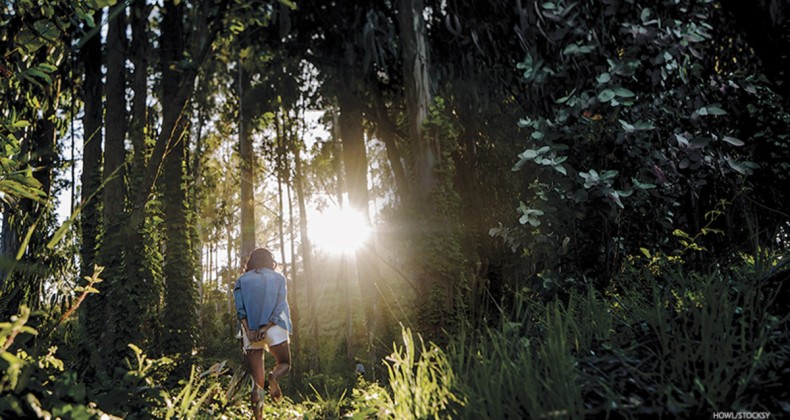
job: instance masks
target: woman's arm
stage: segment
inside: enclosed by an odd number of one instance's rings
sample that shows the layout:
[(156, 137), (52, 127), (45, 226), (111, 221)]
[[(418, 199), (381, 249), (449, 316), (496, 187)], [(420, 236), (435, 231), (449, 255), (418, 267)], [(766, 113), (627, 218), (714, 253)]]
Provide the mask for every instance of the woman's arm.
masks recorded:
[(280, 318), (281, 314), (286, 311), (287, 305), (287, 291), (285, 278), (281, 276), (278, 286), (277, 300), (269, 322), (270, 324), (274, 324), (276, 319)]
[(241, 287), (237, 279), (233, 292), (234, 296), (234, 300), (237, 312), (237, 316), (239, 320), (243, 320), (246, 326), (246, 318), (247, 316), (243, 301)]

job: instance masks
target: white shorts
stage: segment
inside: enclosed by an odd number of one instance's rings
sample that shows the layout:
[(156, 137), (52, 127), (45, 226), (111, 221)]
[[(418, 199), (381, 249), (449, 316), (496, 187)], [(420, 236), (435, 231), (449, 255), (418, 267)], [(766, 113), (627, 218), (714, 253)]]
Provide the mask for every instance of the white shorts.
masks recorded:
[(272, 325), (268, 330), (263, 340), (252, 342), (248, 339), (247, 334), (242, 334), (243, 348), (244, 350), (265, 349), (280, 344), (289, 340), (288, 331), (277, 325)]

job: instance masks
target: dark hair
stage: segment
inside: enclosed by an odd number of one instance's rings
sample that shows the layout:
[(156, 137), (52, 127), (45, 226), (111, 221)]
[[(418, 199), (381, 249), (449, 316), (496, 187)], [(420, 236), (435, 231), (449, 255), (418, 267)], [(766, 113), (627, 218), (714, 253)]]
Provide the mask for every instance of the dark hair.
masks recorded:
[(276, 266), (273, 255), (268, 249), (262, 248), (257, 248), (250, 253), (246, 266), (245, 271), (250, 271), (259, 269), (264, 268), (274, 269)]

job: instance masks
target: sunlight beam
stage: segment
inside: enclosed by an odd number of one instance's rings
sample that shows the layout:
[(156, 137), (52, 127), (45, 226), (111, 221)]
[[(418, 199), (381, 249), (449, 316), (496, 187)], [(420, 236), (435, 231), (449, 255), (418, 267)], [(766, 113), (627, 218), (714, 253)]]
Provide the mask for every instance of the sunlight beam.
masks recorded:
[(341, 209), (335, 206), (325, 208), (322, 212), (314, 212), (308, 220), (308, 232), (310, 239), (314, 245), (330, 253), (337, 254), (351, 254), (361, 247), (370, 235), (371, 229), (364, 216), (359, 212), (346, 208)]

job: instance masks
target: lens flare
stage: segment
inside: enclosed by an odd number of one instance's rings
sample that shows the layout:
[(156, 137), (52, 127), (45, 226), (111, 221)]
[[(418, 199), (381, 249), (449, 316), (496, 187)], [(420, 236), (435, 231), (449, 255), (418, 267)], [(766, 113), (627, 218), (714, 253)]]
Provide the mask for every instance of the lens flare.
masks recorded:
[(362, 246), (370, 235), (371, 229), (365, 217), (361, 213), (346, 208), (342, 209), (333, 206), (325, 209), (321, 212), (315, 212), (308, 220), (308, 232), (311, 242), (316, 246), (328, 252), (337, 254), (352, 253)]

